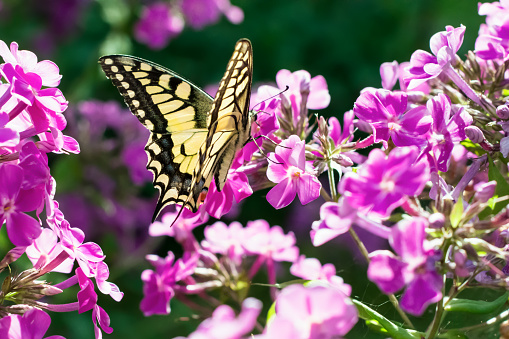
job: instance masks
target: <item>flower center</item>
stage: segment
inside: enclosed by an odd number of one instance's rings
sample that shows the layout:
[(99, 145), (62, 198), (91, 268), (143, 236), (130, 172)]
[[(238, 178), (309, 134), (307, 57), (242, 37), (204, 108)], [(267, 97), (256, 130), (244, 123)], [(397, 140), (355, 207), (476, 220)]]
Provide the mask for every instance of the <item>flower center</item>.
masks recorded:
[(389, 177), (384, 177), (382, 181), (381, 182), (380, 186), (383, 191), (387, 193), (390, 193), (394, 191), (396, 184), (393, 178)]

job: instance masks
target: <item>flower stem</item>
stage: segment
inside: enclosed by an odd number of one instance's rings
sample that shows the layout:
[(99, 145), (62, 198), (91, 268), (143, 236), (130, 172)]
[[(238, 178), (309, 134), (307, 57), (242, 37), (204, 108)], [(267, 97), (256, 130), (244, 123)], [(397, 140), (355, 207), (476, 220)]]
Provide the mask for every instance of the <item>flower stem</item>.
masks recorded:
[(332, 200), (332, 201), (337, 202), (338, 200), (337, 188), (336, 186), (334, 174), (334, 170), (332, 166), (331, 165), (332, 160), (329, 160), (328, 167), (329, 167), (327, 172), (328, 172), (329, 183)]
[[(389, 294), (388, 297), (390, 301), (407, 326), (412, 329), (414, 329), (414, 327), (412, 323), (408, 317), (400, 307), (397, 298), (393, 295), (395, 294)], [(356, 233), (353, 229), (354, 228), (349, 228), (349, 232), (360, 251), (363, 256), (364, 256), (368, 263), (370, 262), (369, 253), (364, 245)]]

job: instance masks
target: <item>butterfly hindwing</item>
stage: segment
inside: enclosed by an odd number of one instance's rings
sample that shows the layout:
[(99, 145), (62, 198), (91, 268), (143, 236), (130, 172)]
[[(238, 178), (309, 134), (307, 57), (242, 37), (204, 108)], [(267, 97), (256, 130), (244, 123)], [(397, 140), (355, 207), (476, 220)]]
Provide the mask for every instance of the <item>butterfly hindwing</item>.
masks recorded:
[(145, 149), (149, 158), (147, 167), (154, 174), (154, 186), (160, 190), (160, 196), (154, 215), (154, 220), (163, 207), (169, 204), (178, 203), (196, 212), (203, 199), (202, 192), (206, 193), (213, 178), (219, 191), (223, 188), (236, 152), (244, 145), (250, 135), (249, 100), (251, 87), (253, 60), (251, 43), (246, 39), (241, 39), (237, 43), (214, 100), (202, 90), (174, 72), (149, 61), (134, 57), (121, 55), (110, 55), (98, 59), (103, 70), (120, 92), (133, 114), (150, 130), (151, 134)]
[(150, 130), (151, 134), (145, 149), (149, 159), (147, 167), (154, 174), (154, 186), (160, 190), (160, 197), (156, 208), (155, 215), (165, 206), (172, 203), (183, 203), (187, 200), (194, 177), (194, 171), (199, 161), (199, 151), (207, 136), (209, 121), (209, 114), (214, 100), (203, 91), (174, 72), (149, 61), (134, 57), (118, 55), (103, 56), (99, 61), (103, 70), (123, 96), (126, 103), (135, 116)]

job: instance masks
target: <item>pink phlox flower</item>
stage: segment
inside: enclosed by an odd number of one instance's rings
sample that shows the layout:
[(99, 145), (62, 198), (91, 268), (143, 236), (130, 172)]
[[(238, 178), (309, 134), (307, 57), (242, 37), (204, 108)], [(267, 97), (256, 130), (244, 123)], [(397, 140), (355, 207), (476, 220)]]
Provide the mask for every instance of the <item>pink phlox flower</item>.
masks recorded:
[(416, 87), (411, 91), (407, 91), (407, 87), (409, 80), (406, 80), (410, 75), (407, 70), (407, 69), (410, 64), (409, 62), (404, 62), (400, 64), (396, 61), (383, 63), (380, 67), (380, 72), (382, 83), (382, 88), (388, 90), (392, 90), (399, 79), (399, 89), (405, 92), (409, 95), (409, 101), (414, 102), (413, 97), (415, 96), (420, 97), (424, 94), (428, 94), (430, 90), (430, 86), (426, 83), (424, 83)]
[[(63, 251), (61, 244), (58, 241), (58, 237), (52, 229), (45, 228), (40, 235), (26, 250), (26, 254), (34, 266), (34, 267), (41, 268), (54, 259)], [(72, 271), (74, 260), (70, 258), (66, 258), (62, 263), (52, 270), (52, 272), (70, 273)]]
[(431, 155), (428, 156), (431, 165), (436, 167), (439, 171), (446, 172), (448, 169), (452, 151), (455, 145), (466, 138), (465, 131), (465, 127), (471, 125), (473, 121), (472, 117), (461, 107), (452, 106), (449, 97), (441, 93), (437, 96), (429, 99), (426, 106), (432, 117), (432, 125), (428, 136), (429, 146), (424, 152), (431, 151)]
[(22, 187), (24, 176), (24, 171), (20, 166), (8, 163), (0, 163), (0, 225), (5, 223), (10, 241), (16, 246), (28, 246), (41, 235), (42, 230), (39, 222), (23, 212), (33, 211), (43, 202), (44, 190), (39, 186), (25, 190)]
[(313, 222), (311, 231), (310, 232), (311, 239), (314, 246), (320, 246), (338, 236), (347, 232), (350, 228), (357, 217), (357, 211), (349, 205), (346, 199), (340, 199), (339, 203), (331, 202), (325, 202), (320, 208), (320, 220)]
[(269, 159), (267, 173), (267, 178), (271, 181), (278, 184), (267, 193), (266, 199), (274, 208), (279, 209), (288, 206), (294, 199), (297, 194), (300, 201), (304, 205), (318, 198), (320, 194), (321, 184), (317, 177), (306, 170), (305, 151), (305, 142), (300, 140), (299, 136), (293, 135), (283, 141), (276, 147), (275, 152), (268, 155)]
[(50, 181), (50, 170), (48, 166), (48, 161), (47, 156), (38, 149), (32, 141), (28, 141), (21, 148), (19, 159), (20, 160), (19, 165), (23, 170), (23, 180), (21, 188), (24, 189), (29, 189), (40, 186), (44, 186)]
[(243, 338), (247, 339), (252, 337), (248, 335), (254, 328), (257, 322), (257, 318), (262, 308), (262, 304), (259, 300), (252, 298), (248, 298), (243, 301), (241, 311), (238, 316), (237, 316), (232, 308), (227, 305), (221, 305), (214, 310), (212, 317), (205, 320), (197, 327), (196, 331), (190, 334), (186, 339), (239, 339)]
[(144, 296), (140, 304), (140, 309), (146, 317), (154, 314), (169, 314), (171, 310), (170, 305), (170, 301), (175, 295), (175, 290), (180, 290), (178, 283), (193, 274), (197, 264), (197, 256), (192, 256), (182, 259), (175, 260), (175, 256), (172, 252), (168, 252), (167, 258), (161, 258), (155, 255), (149, 255), (145, 258), (155, 267), (156, 271), (150, 270), (146, 270), (142, 272), (141, 278), (144, 284), (143, 290)]
[(196, 240), (192, 232), (194, 228), (208, 222), (208, 215), (206, 214), (202, 215), (200, 210), (195, 213), (185, 208), (180, 216), (174, 224), (173, 223), (178, 214), (178, 210), (182, 207), (179, 205), (175, 207), (176, 211), (164, 213), (160, 221), (156, 221), (149, 226), (149, 235), (153, 236), (153, 237), (166, 235), (172, 237), (183, 246), (185, 250), (191, 250), (197, 246), (195, 246)]
[(507, 59), (509, 52), (509, 22), (508, 18), (509, 12), (509, 6), (507, 1), (499, 1), (501, 2), (486, 3), (480, 4), (478, 9), (479, 15), (486, 15), (486, 24), (482, 24), (477, 38), (475, 44), (475, 53), (477, 57), (486, 60), (491, 60), (496, 59), (503, 60)]
[(84, 232), (80, 229), (71, 227), (67, 221), (63, 220), (60, 225), (61, 233), (61, 243), (64, 249), (69, 255), (71, 259), (76, 259), (80, 267), (88, 278), (89, 277), (95, 276), (95, 270), (97, 263), (103, 261), (105, 257), (101, 248), (98, 244), (91, 242), (83, 243), (85, 236)]
[(20, 140), (20, 136), (19, 132), (11, 128), (6, 126), (9, 121), (9, 115), (4, 112), (0, 112), (0, 153), (4, 153), (1, 151), (5, 148), (12, 148), (19, 144)]
[(370, 153), (367, 161), (361, 165), (357, 172), (350, 172), (345, 174), (339, 185), (339, 191), (353, 208), (362, 213), (370, 213), (382, 218), (389, 216), (392, 211), (403, 203), (407, 197), (420, 194), (429, 178), (429, 169), (426, 161), (421, 160), (417, 161), (418, 153), (416, 147), (394, 148), (387, 157), (381, 149), (373, 149)]
[(182, 0), (181, 5), (181, 10), (185, 17), (188, 24), (194, 28), (199, 30), (208, 25), (215, 24), (219, 19), (222, 12), (230, 22), (237, 24), (243, 21), (244, 17), (243, 11), (238, 7), (231, 5), (230, 0)]
[[(50, 316), (42, 310), (36, 308), (32, 308), (24, 313), (23, 315), (13, 314), (3, 317), (0, 321), (0, 337), (12, 339), (42, 339), (49, 327), (51, 322)], [(66, 339), (62, 336), (55, 335), (44, 338), (47, 339)]]
[(372, 126), (375, 142), (382, 142), (385, 148), (388, 148), (387, 143), (390, 137), (395, 145), (399, 147), (414, 145), (419, 146), (424, 146), (426, 142), (424, 136), (429, 129), (431, 122), (429, 115), (424, 106), (417, 106), (409, 109), (407, 103), (408, 94), (398, 91), (393, 92), (383, 89), (377, 90), (367, 90), (361, 93), (354, 105), (353, 111), (358, 118), (367, 122)]
[(351, 110), (348, 111), (343, 114), (343, 121), (344, 125), (342, 129), (340, 122), (336, 117), (332, 117), (328, 119), (329, 136), (333, 141), (335, 146), (338, 147), (342, 144), (346, 142), (352, 141), (353, 137), (354, 129), (354, 124), (353, 124), (355, 113)]
[(102, 339), (102, 334), (101, 330), (110, 335), (113, 331), (113, 328), (110, 327), (110, 317), (103, 308), (96, 304), (93, 309), (92, 314), (92, 318), (94, 325), (94, 329), (95, 339)]
[(446, 26), (446, 31), (439, 32), (432, 36), (430, 40), (430, 48), (433, 54), (427, 52), (422, 50), (418, 50), (411, 55), (410, 64), (408, 70), (411, 76), (406, 79), (409, 80), (408, 89), (412, 89), (421, 84), (440, 75), (442, 71), (449, 67), (456, 62), (456, 54), (462, 44), (465, 30), (465, 26), (461, 25), (458, 29), (451, 26)]
[(243, 245), (248, 254), (253, 254), (258, 255), (265, 260), (284, 261), (294, 262), (298, 257), (299, 253), (299, 249), (295, 246), (296, 240), (294, 233), (290, 231), (288, 234), (284, 234), (283, 229), (279, 226), (270, 226), (267, 221), (260, 219), (261, 220), (249, 221), (246, 226), (246, 232), (244, 236)]
[(228, 172), (227, 179), (221, 191), (218, 191), (215, 179), (211, 183), (203, 207), (208, 214), (218, 219), (227, 213), (232, 209), (234, 198), (237, 204), (238, 203), (247, 197), (253, 194), (253, 190), (249, 184), (248, 178), (246, 174), (236, 170), (241, 166), (243, 157), (242, 150), (236, 156)]
[(243, 246), (245, 241), (247, 240), (247, 236), (246, 229), (238, 222), (232, 222), (229, 226), (220, 221), (218, 221), (213, 224), (205, 228), (204, 231), (205, 240), (203, 240), (201, 244), (204, 249), (209, 251), (227, 256), (236, 264), (240, 264), (243, 256), (247, 253)]
[(48, 87), (55, 87), (59, 85), (62, 76), (59, 73), (59, 69), (57, 65), (51, 61), (45, 60), (38, 62), (38, 58), (33, 52), (26, 50), (18, 50), (18, 45), (16, 42), (12, 42), (9, 49), (4, 41), (0, 40), (0, 54), (6, 63), (9, 63), (13, 65), (19, 65), (25, 73), (30, 73), (37, 74), (41, 79), (42, 85)]
[(268, 339), (283, 338), (308, 339), (333, 338), (338, 338), (349, 332), (358, 320), (358, 314), (356, 308), (348, 297), (343, 293), (334, 288), (328, 288), (323, 286), (305, 287), (299, 284), (295, 284), (284, 288), (277, 298), (275, 308), (277, 313), (268, 325), (265, 333), (259, 337)]
[[(330, 96), (325, 78), (319, 75), (312, 78), (308, 71), (302, 70), (294, 72), (285, 69), (281, 69), (276, 76), (277, 87), (268, 85), (260, 86), (259, 91), (266, 98), (280, 94), (284, 101), (290, 105), (293, 113), (295, 123), (300, 120), (302, 100), (303, 93), (308, 92), (306, 106), (309, 109), (322, 109), (327, 107), (330, 102)], [(288, 85), (288, 90), (285, 89)]]
[(343, 279), (336, 275), (336, 269), (334, 265), (329, 263), (325, 264), (322, 266), (319, 260), (315, 258), (306, 258), (305, 255), (301, 255), (298, 260), (294, 262), (290, 268), (290, 273), (303, 279), (328, 283), (332, 287), (336, 288), (349, 297), (351, 293), (351, 285), (345, 284)]
[(427, 221), (420, 217), (401, 221), (392, 228), (392, 234), (389, 240), (398, 257), (386, 250), (378, 250), (370, 254), (371, 261), (368, 268), (368, 278), (377, 284), (384, 293), (394, 293), (406, 286), (406, 289), (401, 298), (401, 307), (414, 316), (421, 316), (429, 304), (439, 301), (442, 297), (441, 289), (443, 282), (435, 267), (435, 262), (440, 258), (433, 249), (429, 249), (430, 245), (426, 240), (426, 231)]
[(143, 8), (140, 20), (134, 25), (134, 35), (137, 40), (153, 49), (162, 49), (168, 44), (170, 40), (181, 33), (184, 27), (184, 21), (179, 15), (175, 15), (171, 9), (168, 3), (162, 2), (157, 2)]
[(117, 285), (106, 280), (109, 278), (109, 271), (108, 267), (106, 263), (102, 261), (99, 261), (95, 270), (95, 278), (98, 289), (104, 294), (111, 295), (112, 299), (118, 302), (124, 297), (124, 293), (120, 291)]
[(95, 291), (94, 285), (91, 279), (88, 277), (79, 266), (75, 271), (76, 275), (78, 278), (78, 283), (80, 287), (80, 290), (77, 295), (79, 307), (78, 311), (80, 314), (93, 309), (97, 303), (98, 297)]

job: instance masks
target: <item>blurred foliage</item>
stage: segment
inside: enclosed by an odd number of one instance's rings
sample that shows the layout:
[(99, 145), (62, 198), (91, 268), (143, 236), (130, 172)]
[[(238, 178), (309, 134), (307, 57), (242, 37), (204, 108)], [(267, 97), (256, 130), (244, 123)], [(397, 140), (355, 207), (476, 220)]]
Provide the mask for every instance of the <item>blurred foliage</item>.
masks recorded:
[[(461, 55), (473, 48), (479, 27), (485, 18), (477, 15), (477, 0), (273, 0), (232, 0), (233, 4), (244, 10), (245, 18), (241, 24), (233, 25), (224, 18), (217, 24), (196, 32), (188, 27), (163, 50), (153, 51), (133, 40), (132, 28), (145, 1), (127, 0), (4, 0), (0, 12), (1, 39), (8, 43), (16, 40), (22, 49), (32, 50), (42, 59), (50, 59), (57, 63), (63, 76), (60, 88), (72, 106), (82, 100), (100, 99), (121, 101), (120, 95), (102, 73), (97, 63), (98, 57), (106, 53), (125, 53), (148, 59), (172, 69), (200, 86), (217, 83), (221, 78), (235, 42), (240, 38), (250, 38), (254, 49), (254, 83), (274, 82), (277, 71), (284, 68), (293, 71), (303, 69), (326, 78), (332, 99), (330, 106), (320, 114), (339, 117), (351, 108), (361, 89), (368, 86), (380, 87), (379, 65), (387, 61), (407, 62), (415, 49), (429, 50), (429, 38), (447, 25), (458, 26), (463, 23), (467, 28)], [(116, 283), (126, 295), (119, 304), (102, 295), (99, 303), (109, 313), (114, 332), (105, 338), (158, 338), (188, 335), (200, 321), (186, 319), (192, 315), (184, 305), (173, 300), (171, 316), (144, 317), (138, 307), (142, 295), (141, 272), (149, 266), (143, 262), (144, 255), (156, 249), (137, 252), (138, 258), (129, 265), (126, 258), (114, 258), (118, 246), (114, 234), (95, 239), (105, 250), (111, 273), (110, 280)], [(265, 192), (258, 192), (246, 200), (238, 220), (242, 222), (261, 218), (295, 232), (302, 252), (320, 259), (322, 263), (330, 262), (335, 264), (341, 276), (353, 287), (353, 295), (387, 317), (399, 321), (398, 316), (373, 284), (367, 281), (364, 263), (347, 240), (335, 241), (315, 249), (309, 243), (309, 228), (312, 221), (318, 219), (319, 201), (302, 208), (298, 203), (275, 212), (264, 198)], [(52, 314), (52, 328), (48, 334), (60, 334), (70, 339), (93, 338), (93, 330), (90, 315)], [(67, 187), (80, 175), (76, 162), (72, 161), (52, 172), (58, 182)], [(384, 338), (371, 332), (360, 322), (347, 338)], [(72, 5), (80, 6), (76, 16), (71, 15), (67, 8)], [(261, 297), (266, 291), (256, 285), (251, 291)], [(165, 240), (162, 252), (176, 249), (168, 247), (175, 243)], [(430, 319), (414, 319), (416, 325), (425, 326)], [(375, 250), (374, 241), (367, 244), (369, 250)], [(265, 312), (271, 303), (265, 302)]]

